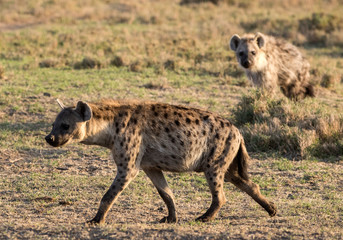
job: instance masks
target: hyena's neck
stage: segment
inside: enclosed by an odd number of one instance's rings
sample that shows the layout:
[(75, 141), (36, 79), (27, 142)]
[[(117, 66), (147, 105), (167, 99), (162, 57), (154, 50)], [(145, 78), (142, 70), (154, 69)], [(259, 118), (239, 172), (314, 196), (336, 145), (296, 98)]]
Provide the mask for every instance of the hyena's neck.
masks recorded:
[(110, 149), (113, 143), (113, 137), (114, 133), (112, 128), (113, 122), (103, 119), (96, 119), (92, 118), (87, 124), (85, 128), (85, 136), (83, 140), (81, 143), (89, 145), (97, 145), (102, 146)]
[(261, 87), (263, 86), (263, 82), (264, 80), (263, 75), (264, 77), (264, 72), (260, 71), (256, 71), (246, 70), (246, 72), (248, 79), (252, 82), (254, 86)]

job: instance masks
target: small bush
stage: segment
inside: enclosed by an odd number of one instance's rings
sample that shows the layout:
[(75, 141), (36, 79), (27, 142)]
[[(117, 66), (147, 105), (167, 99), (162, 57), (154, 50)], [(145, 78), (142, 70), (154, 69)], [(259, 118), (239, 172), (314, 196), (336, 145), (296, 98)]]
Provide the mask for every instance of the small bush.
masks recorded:
[(337, 38), (338, 42), (341, 41), (339, 37), (334, 37), (336, 32), (343, 28), (342, 18), (335, 16), (331, 14), (319, 13), (313, 13), (311, 17), (305, 18), (299, 20), (299, 24), (298, 31), (306, 37), (308, 43), (322, 46), (326, 46), (331, 44), (335, 44), (335, 39)]
[(59, 63), (56, 60), (52, 59), (46, 59), (44, 60), (39, 63), (39, 67), (42, 68), (49, 68), (54, 67)]
[(146, 63), (144, 61), (140, 60), (137, 60), (135, 61), (129, 65), (129, 70), (133, 72), (142, 72), (145, 67), (146, 67)]
[(334, 76), (330, 74), (324, 74), (322, 77), (322, 79), (320, 85), (325, 88), (330, 88), (334, 86), (335, 84), (339, 82), (339, 80)]
[(285, 98), (270, 98), (257, 91), (249, 95), (244, 96), (233, 112), (235, 120), (235, 124), (240, 127), (241, 131), (244, 136), (248, 149), (256, 152), (260, 151), (264, 152), (273, 151), (277, 151), (286, 157), (293, 158), (302, 158), (310, 156), (323, 157), (323, 153), (327, 156), (337, 156), (341, 154), (343, 150), (343, 116), (339, 114), (335, 115), (324, 111), (325, 108), (314, 100), (310, 99), (309, 100), (295, 103)]
[(311, 17), (309, 18), (300, 19), (299, 22), (299, 28), (300, 32), (304, 32), (305, 33), (310, 31), (319, 30), (325, 31), (327, 33), (331, 33), (338, 28), (342, 27), (339, 18), (335, 16), (330, 14), (318, 13), (313, 13)]
[(127, 58), (123, 56), (113, 56), (115, 57), (111, 60), (110, 64), (117, 67), (121, 67), (129, 65), (129, 62)]
[(165, 69), (171, 70), (174, 71), (176, 67), (176, 62), (173, 60), (168, 60), (166, 61), (165, 61), (163, 65)]
[(97, 60), (92, 58), (86, 57), (80, 62), (78, 62), (74, 64), (74, 69), (86, 69), (101, 68), (101, 64), (100, 61)]
[(255, 21), (251, 21), (243, 22), (242, 21), (240, 25), (248, 32), (260, 32), (278, 37), (288, 38), (289, 39), (293, 38), (292, 39), (296, 38), (298, 24), (295, 20), (291, 19), (273, 19), (265, 18), (263, 19), (259, 19)]

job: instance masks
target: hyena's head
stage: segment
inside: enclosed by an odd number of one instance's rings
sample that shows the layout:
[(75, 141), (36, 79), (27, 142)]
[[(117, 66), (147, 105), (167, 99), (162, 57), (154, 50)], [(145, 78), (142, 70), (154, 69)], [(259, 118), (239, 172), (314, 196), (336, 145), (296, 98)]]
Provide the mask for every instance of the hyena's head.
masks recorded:
[(260, 50), (264, 47), (265, 43), (265, 37), (260, 33), (255, 34), (257, 35), (248, 34), (242, 37), (242, 38), (236, 34), (232, 36), (230, 42), (230, 46), (231, 50), (235, 51), (237, 59), (239, 63), (244, 69), (248, 69), (261, 68), (261, 65), (265, 63), (264, 52)]
[(49, 135), (46, 136), (45, 139), (51, 146), (56, 147), (62, 146), (68, 143), (73, 142), (78, 142), (83, 140), (85, 136), (86, 127), (86, 123), (92, 118), (92, 111), (90, 107), (87, 103), (80, 101), (78, 102), (76, 107), (65, 107), (62, 103), (58, 101), (59, 104), (62, 110), (58, 115), (54, 121), (52, 130)]

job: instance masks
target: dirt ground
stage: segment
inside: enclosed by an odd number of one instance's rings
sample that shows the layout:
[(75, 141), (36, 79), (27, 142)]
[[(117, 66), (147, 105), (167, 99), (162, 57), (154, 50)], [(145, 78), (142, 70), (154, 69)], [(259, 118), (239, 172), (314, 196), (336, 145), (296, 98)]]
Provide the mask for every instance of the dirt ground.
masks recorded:
[[(227, 202), (214, 222), (208, 223), (194, 222), (195, 218), (204, 212), (210, 203), (210, 195), (203, 176), (195, 173), (171, 174), (166, 175), (176, 197), (177, 211), (180, 221), (175, 224), (161, 224), (157, 222), (166, 214), (166, 208), (153, 186), (142, 172), (121, 195), (110, 212), (105, 225), (92, 227), (84, 223), (93, 217), (96, 212), (100, 199), (115, 176), (114, 162), (107, 157), (98, 157), (83, 153), (91, 150), (78, 146), (72, 146), (62, 150), (47, 149), (34, 153), (14, 153), (10, 151), (2, 151), (0, 160), (1, 166), (1, 239), (49, 238), (58, 239), (160, 239), (326, 239), (342, 239), (342, 181), (343, 164), (300, 162), (293, 162), (290, 170), (280, 170), (280, 162), (271, 158), (265, 159), (261, 156), (254, 156), (250, 163), (250, 173), (255, 182), (260, 183), (262, 191), (278, 206), (278, 214), (271, 219), (253, 200), (229, 184), (225, 188)], [(83, 155), (77, 158), (72, 157), (59, 166), (45, 162), (60, 154), (69, 154), (73, 155)], [(29, 157), (36, 154), (45, 160), (35, 160)]]

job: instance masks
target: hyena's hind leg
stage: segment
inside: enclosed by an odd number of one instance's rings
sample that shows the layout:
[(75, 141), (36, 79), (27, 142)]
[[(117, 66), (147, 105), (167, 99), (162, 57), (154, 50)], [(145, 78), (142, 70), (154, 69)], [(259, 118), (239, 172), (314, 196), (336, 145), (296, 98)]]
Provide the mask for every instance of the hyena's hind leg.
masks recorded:
[(250, 180), (246, 180), (241, 177), (237, 175), (233, 174), (229, 173), (231, 174), (226, 174), (226, 180), (230, 181), (232, 183), (237, 187), (248, 194), (250, 196), (258, 203), (268, 212), (271, 217), (275, 216), (276, 212), (277, 212), (275, 204), (273, 202), (269, 202), (261, 193), (258, 185), (254, 183)]
[(155, 169), (143, 169), (143, 170), (151, 180), (156, 188), (157, 188), (158, 192), (167, 206), (168, 210), (168, 216), (165, 217), (160, 220), (161, 223), (165, 223), (165, 222), (169, 223), (176, 222), (177, 218), (175, 208), (174, 197), (172, 192), (168, 185), (168, 184), (161, 170)]
[(225, 174), (225, 181), (228, 181), (232, 183), (237, 187), (248, 194), (250, 196), (268, 212), (271, 217), (275, 215), (277, 211), (276, 207), (274, 203), (270, 202), (261, 194), (259, 186), (251, 181), (248, 176), (247, 171), (247, 162), (246, 162), (249, 157), (246, 150), (243, 139), (240, 148), (238, 151), (237, 155), (234, 160), (230, 165), (229, 168)]
[(212, 201), (210, 206), (208, 210), (201, 216), (196, 219), (196, 221), (208, 222), (214, 219), (218, 213), (221, 207), (225, 204), (226, 200), (225, 195), (223, 189), (223, 179), (224, 175), (222, 171), (216, 171), (215, 172), (214, 167), (204, 172), (212, 195)]
[[(206, 222), (214, 219), (218, 213), (221, 207), (225, 204), (226, 200), (223, 188), (224, 180), (224, 176), (227, 170), (229, 164), (234, 158), (238, 150), (239, 145), (234, 143), (237, 141), (239, 142), (239, 134), (238, 130), (233, 130), (226, 138), (225, 145), (224, 149), (216, 149), (209, 155), (213, 155), (207, 160), (206, 169), (204, 172), (211, 191), (212, 197), (212, 202), (210, 208), (203, 215), (195, 220), (200, 221)], [(213, 159), (212, 156), (215, 156), (219, 153), (221, 154)]]

